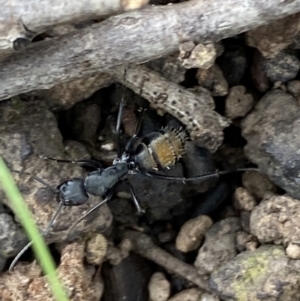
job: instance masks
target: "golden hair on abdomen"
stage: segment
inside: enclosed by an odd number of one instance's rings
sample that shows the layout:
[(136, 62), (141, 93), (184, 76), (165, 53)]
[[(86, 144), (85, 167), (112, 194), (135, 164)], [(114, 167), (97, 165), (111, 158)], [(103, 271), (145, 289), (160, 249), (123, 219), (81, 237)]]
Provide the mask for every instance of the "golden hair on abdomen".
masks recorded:
[(144, 137), (137, 148), (134, 156), (134, 160), (139, 167), (139, 168), (147, 170), (152, 169), (163, 169), (176, 164), (179, 159), (183, 156), (185, 149), (185, 144), (187, 137), (186, 132), (181, 129), (176, 130), (176, 129), (165, 128), (158, 132), (153, 132)]
[(179, 130), (164, 128), (166, 129), (162, 129), (159, 136), (151, 141), (148, 147), (151, 147), (153, 157), (157, 164), (161, 168), (166, 168), (170, 166), (175, 164), (181, 158), (184, 153), (186, 137), (186, 132), (180, 129)]

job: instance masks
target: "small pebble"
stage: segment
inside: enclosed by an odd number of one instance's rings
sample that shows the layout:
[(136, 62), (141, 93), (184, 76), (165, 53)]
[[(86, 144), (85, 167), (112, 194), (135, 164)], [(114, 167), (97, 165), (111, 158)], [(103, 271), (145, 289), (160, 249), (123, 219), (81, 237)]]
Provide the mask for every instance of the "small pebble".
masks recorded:
[(237, 234), (236, 239), (236, 247), (240, 253), (241, 252), (247, 250), (254, 250), (256, 249), (258, 244), (255, 237), (252, 235), (248, 233), (243, 231), (239, 231)]
[(209, 90), (210, 91), (212, 96), (224, 96), (228, 94), (228, 84), (224, 76), (222, 71), (216, 64), (211, 67), (212, 68), (206, 69), (198, 69), (196, 76), (198, 82), (200, 86), (205, 88)]
[[(195, 46), (195, 47), (189, 54), (187, 58), (186, 56), (182, 59), (182, 63), (183, 67), (188, 68), (186, 69), (197, 68), (208, 69), (213, 66), (214, 63), (217, 55), (216, 49), (214, 45), (215, 44), (199, 44)], [(182, 55), (181, 53), (181, 57), (184, 57)]]
[(254, 171), (247, 171), (243, 173), (242, 177), (242, 181), (243, 185), (248, 192), (256, 198), (260, 200), (261, 199), (262, 199), (267, 192), (276, 192), (276, 187), (272, 181), (266, 176), (258, 172)]
[(300, 246), (292, 243), (290, 243), (286, 249), (286, 253), (289, 258), (294, 259), (300, 259)]
[(101, 234), (95, 234), (94, 236), (87, 241), (86, 252), (86, 258), (87, 262), (91, 264), (98, 265), (102, 264), (103, 261), (107, 251), (107, 248), (108, 244), (106, 238)]
[(244, 188), (242, 187), (238, 187), (235, 191), (234, 195), (235, 205), (236, 209), (241, 210), (247, 211), (251, 211), (256, 205), (256, 201), (252, 195)]
[(245, 246), (247, 251), (253, 251), (257, 249), (258, 247), (258, 242), (256, 241), (250, 241), (246, 243)]
[(225, 104), (225, 116), (231, 119), (240, 118), (238, 117), (243, 117), (253, 108), (254, 104), (254, 100), (252, 95), (246, 92), (246, 87), (239, 85), (241, 86), (235, 86), (231, 88), (226, 99)]
[(184, 252), (188, 252), (194, 250), (195, 250), (199, 247), (206, 232), (211, 226), (213, 223), (210, 217), (203, 215), (201, 215), (193, 219), (188, 220), (186, 223), (184, 223), (179, 232), (176, 239), (176, 247), (179, 251)]
[(288, 93), (289, 93), (294, 97), (297, 99), (298, 105), (300, 104), (300, 80), (292, 80), (294, 81), (290, 81), (287, 85), (287, 89)]
[(300, 65), (300, 63), (297, 57), (293, 55), (288, 54), (284, 52), (280, 52), (276, 57), (269, 59), (265, 60), (264, 65), (265, 70), (266, 74), (270, 81), (274, 83), (275, 81), (286, 82), (295, 79), (299, 71)]
[(160, 272), (155, 272), (151, 277), (150, 281), (148, 285), (149, 295), (151, 301), (167, 301), (170, 295), (170, 290), (171, 286), (168, 280), (166, 279), (164, 274)]
[(250, 235), (246, 232), (242, 231), (240, 231), (237, 233), (236, 240), (236, 246), (239, 252), (243, 251), (247, 248), (245, 248), (245, 244), (250, 240)]

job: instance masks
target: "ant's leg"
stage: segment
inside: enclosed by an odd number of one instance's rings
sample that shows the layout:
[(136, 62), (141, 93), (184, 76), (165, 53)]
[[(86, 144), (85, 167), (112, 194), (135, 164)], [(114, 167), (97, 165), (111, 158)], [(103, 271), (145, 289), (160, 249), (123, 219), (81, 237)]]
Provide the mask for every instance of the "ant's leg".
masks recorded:
[(63, 202), (59, 202), (57, 210), (56, 210), (51, 219), (49, 223), (44, 232), (44, 236), (47, 236), (51, 227), (52, 226), (54, 222), (61, 210), (64, 206)]
[(145, 171), (138, 170), (138, 172), (139, 172), (144, 175), (149, 177), (163, 179), (167, 180), (180, 181), (186, 182), (188, 181), (203, 180), (211, 178), (220, 176), (221, 175), (228, 174), (236, 172), (251, 171), (258, 171), (258, 169), (256, 168), (237, 168), (237, 169), (221, 171), (217, 171), (203, 174), (198, 176), (187, 178), (183, 177), (169, 176), (159, 174)]
[[(9, 271), (12, 271), (14, 267), (22, 255), (32, 246), (33, 242), (31, 240), (17, 255), (14, 259), (9, 268)], [(58, 209), (56, 211), (53, 215), (47, 227), (43, 233), (43, 236), (46, 238), (52, 225), (62, 208), (63, 207), (63, 203), (61, 202), (60, 201)]]
[(68, 233), (73, 229), (83, 220), (90, 214), (98, 208), (102, 206), (104, 204), (110, 200), (113, 194), (113, 192), (110, 192), (103, 201), (102, 201), (93, 207), (87, 212), (78, 220), (68, 229)]
[[(9, 271), (12, 271), (14, 267), (22, 255), (32, 246), (33, 242), (31, 240), (17, 255), (14, 259), (9, 268)], [(62, 202), (60, 202), (58, 208), (52, 217), (46, 229), (43, 233), (43, 236), (47, 236), (49, 232), (50, 228), (52, 225), (58, 214), (63, 206)]]
[(136, 139), (141, 129), (142, 122), (144, 114), (146, 110), (145, 108), (142, 108), (139, 116), (136, 128), (135, 133), (129, 140), (126, 145), (125, 150), (128, 153), (130, 153), (135, 139)]
[(56, 162), (59, 163), (68, 163), (77, 164), (85, 166), (94, 167), (95, 169), (99, 169), (102, 168), (102, 165), (97, 161), (89, 159), (85, 160), (71, 160), (57, 159), (45, 156), (41, 156), (40, 154), (40, 158), (47, 160), (51, 160)]
[(33, 242), (32, 241), (28, 243), (17, 255), (12, 262), (9, 267), (9, 271), (11, 272), (14, 268), (16, 264), (22, 255), (32, 246)]
[(134, 204), (137, 210), (140, 215), (144, 213), (145, 213), (145, 209), (142, 208), (138, 199), (136, 196), (136, 195), (132, 186), (128, 180), (129, 179), (124, 179), (125, 184), (129, 187), (130, 191), (131, 194), (134, 202)]

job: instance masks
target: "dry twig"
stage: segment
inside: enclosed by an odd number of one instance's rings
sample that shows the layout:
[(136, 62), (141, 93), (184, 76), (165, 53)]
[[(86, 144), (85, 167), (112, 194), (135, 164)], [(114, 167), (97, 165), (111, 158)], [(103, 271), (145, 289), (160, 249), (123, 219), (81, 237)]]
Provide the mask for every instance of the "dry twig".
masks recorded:
[(12, 49), (17, 50), (31, 41), (34, 36), (54, 26), (70, 23), (74, 23), (82, 21), (104, 17), (119, 13), (125, 10), (139, 8), (148, 2), (148, 0), (91, 0), (79, 1), (57, 0), (46, 0), (6, 1), (0, 0), (0, 5), (2, 9), (0, 11), (0, 47), (1, 51), (8, 51)]
[[(272, 21), (300, 11), (300, 0), (289, 1), (265, 0), (249, 0), (245, 1), (231, 0), (214, 0), (210, 1), (194, 0), (175, 5), (149, 8), (111, 17), (103, 22), (77, 32), (50, 40), (32, 44), (23, 51), (12, 55), (2, 63), (0, 73), (0, 99), (5, 99), (12, 96), (38, 89), (48, 89), (59, 83), (65, 82), (90, 75), (100, 71), (106, 71), (114, 67), (129, 63), (142, 63), (172, 53), (178, 49), (181, 43), (192, 40), (198, 43), (217, 41), (268, 23)], [(47, 18), (46, 14), (42, 17)]]
[(162, 249), (158, 247), (152, 242), (151, 238), (144, 234), (137, 232), (131, 231), (126, 232), (125, 237), (130, 240), (130, 242), (134, 251), (144, 257), (152, 261), (165, 268), (165, 269), (182, 277), (198, 286), (201, 290), (208, 292), (209, 290), (208, 282), (200, 275), (198, 273), (196, 269), (190, 265), (189, 265), (174, 257)]
[(142, 97), (146, 98), (155, 109), (161, 109), (173, 115), (186, 125), (192, 138), (200, 145), (204, 146), (213, 152), (219, 147), (223, 140), (223, 129), (231, 124), (228, 120), (217, 113), (214, 109), (214, 103), (212, 98), (209, 94), (204, 92), (194, 93), (189, 91), (174, 83), (167, 80), (157, 73), (149, 69), (145, 66), (130, 66), (126, 67), (126, 78), (124, 78), (124, 68), (115, 68), (113, 73), (118, 81), (132, 89), (136, 93), (140, 93)]

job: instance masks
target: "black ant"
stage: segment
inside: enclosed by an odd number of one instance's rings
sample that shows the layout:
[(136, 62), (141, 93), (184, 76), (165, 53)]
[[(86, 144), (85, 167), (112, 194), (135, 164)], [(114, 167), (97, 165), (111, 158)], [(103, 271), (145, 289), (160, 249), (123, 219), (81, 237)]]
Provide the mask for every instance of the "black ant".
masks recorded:
[[(56, 211), (53, 215), (43, 235), (47, 236), (51, 227), (59, 213), (64, 206), (78, 206), (88, 202), (89, 195), (100, 196), (104, 198), (101, 202), (94, 206), (69, 228), (68, 233), (80, 222), (87, 217), (87, 216), (112, 198), (113, 194), (113, 189), (121, 180), (128, 186), (138, 213), (142, 214), (145, 212), (136, 196), (133, 188), (126, 175), (138, 173), (150, 177), (168, 180), (187, 182), (188, 181), (203, 180), (238, 171), (253, 170), (253, 168), (246, 168), (213, 172), (189, 178), (170, 176), (151, 172), (150, 170), (163, 170), (177, 163), (180, 158), (184, 155), (185, 145), (187, 138), (186, 132), (182, 129), (163, 128), (162, 130), (151, 133), (138, 139), (144, 111), (143, 109), (139, 117), (135, 133), (129, 140), (122, 154), (118, 142), (118, 157), (113, 161), (113, 165), (107, 168), (103, 169), (99, 162), (92, 160), (80, 160), (76, 161), (68, 160), (61, 160), (48, 157), (41, 157), (61, 163), (74, 163), (91, 167), (96, 169), (84, 178), (73, 178), (63, 182), (55, 188), (53, 188), (42, 180), (36, 177), (33, 178), (52, 190), (57, 194), (58, 207)], [(117, 143), (119, 140), (122, 114), (125, 103), (124, 96), (120, 103), (116, 127)], [(32, 240), (19, 252), (9, 267), (9, 272), (13, 269), (16, 263), (26, 250), (32, 246)]]

